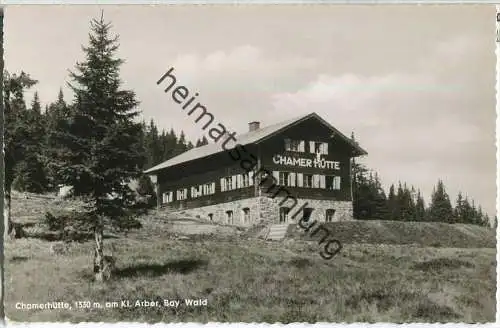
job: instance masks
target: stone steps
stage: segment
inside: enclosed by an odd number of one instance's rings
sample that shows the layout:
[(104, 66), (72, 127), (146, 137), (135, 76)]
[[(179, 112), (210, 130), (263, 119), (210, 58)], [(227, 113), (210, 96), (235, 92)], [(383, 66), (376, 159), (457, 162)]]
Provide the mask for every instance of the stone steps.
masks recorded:
[(284, 239), (285, 236), (289, 225), (287, 224), (275, 224), (270, 226), (269, 231), (266, 237), (266, 240), (280, 240)]

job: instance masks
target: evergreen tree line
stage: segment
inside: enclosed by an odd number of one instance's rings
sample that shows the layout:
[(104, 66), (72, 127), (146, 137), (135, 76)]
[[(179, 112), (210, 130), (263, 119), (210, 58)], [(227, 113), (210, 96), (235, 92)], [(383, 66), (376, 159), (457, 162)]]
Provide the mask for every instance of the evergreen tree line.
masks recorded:
[(191, 141), (187, 141), (183, 131), (182, 130), (178, 136), (172, 128), (167, 133), (164, 129), (160, 132), (153, 119), (151, 119), (148, 125), (142, 121), (143, 142), (146, 158), (144, 169), (147, 169), (157, 164), (167, 160), (195, 147), (199, 147), (208, 144), (208, 139), (204, 136), (196, 141), (194, 146)]
[(462, 192), (458, 193), (456, 200), (452, 203), (442, 180), (438, 180), (433, 190), (430, 203), (426, 204), (419, 189), (400, 182), (396, 185), (391, 184), (387, 195), (382, 187), (378, 174), (370, 170), (366, 166), (353, 161), (352, 167), (353, 171), (353, 209), (355, 218), (361, 220), (383, 220), (406, 221), (418, 221), (475, 224), (476, 225), (496, 227), (497, 216), (491, 224), (488, 214), (484, 213), (481, 206), (476, 206), (474, 200), (463, 196)]
[[(58, 95), (57, 100), (45, 106), (43, 111), (37, 91), (35, 92), (31, 104), (27, 105), (24, 99), (24, 92), (38, 83), (25, 73), (17, 74), (10, 74), (6, 71), (4, 75), (5, 86), (4, 91), (4, 97), (6, 113), (6, 145), (8, 158), (6, 167), (11, 171), (6, 176), (12, 179), (9, 185), (15, 190), (23, 192), (42, 193), (56, 191), (59, 184), (57, 180), (52, 161), (57, 152), (60, 142), (58, 131), (64, 129), (64, 123), (74, 109), (74, 104), (68, 104), (65, 100), (61, 89)], [(149, 168), (195, 147), (191, 141), (187, 141), (184, 132), (176, 133), (173, 129), (160, 131), (152, 119), (148, 124), (143, 120), (140, 125), (141, 129), (137, 137), (140, 139), (141, 149), (144, 161), (140, 166), (141, 171)], [(208, 140), (204, 136), (195, 143), (196, 147), (208, 144)], [(140, 180), (146, 180), (142, 176)]]

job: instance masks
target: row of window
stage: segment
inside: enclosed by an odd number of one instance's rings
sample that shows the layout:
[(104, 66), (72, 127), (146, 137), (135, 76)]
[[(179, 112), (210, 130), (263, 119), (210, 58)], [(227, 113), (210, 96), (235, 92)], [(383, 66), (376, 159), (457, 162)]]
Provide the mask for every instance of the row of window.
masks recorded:
[[(280, 207), (279, 212), (279, 219), (280, 223), (287, 223), (291, 221), (290, 214), (291, 209), (287, 207)], [(240, 222), (245, 224), (250, 222), (250, 208), (243, 208), (241, 212)], [(336, 211), (335, 209), (326, 209), (325, 214), (325, 222), (332, 222)], [(303, 220), (307, 222), (309, 220), (314, 209), (312, 208), (303, 208), (302, 213)], [(226, 215), (224, 223), (229, 224), (234, 224), (234, 212), (231, 210), (226, 211)], [(213, 221), (213, 213), (209, 213), (208, 217), (210, 221)]]
[[(285, 150), (287, 151), (302, 152), (306, 152), (306, 141), (302, 140), (297, 140), (285, 139)], [(327, 155), (328, 153), (328, 143), (322, 142), (313, 141), (309, 141), (309, 153)]]
[[(240, 223), (247, 224), (245, 223), (250, 223), (250, 209), (248, 207), (241, 209)], [(226, 215), (224, 223), (226, 224), (230, 224), (231, 225), (235, 223), (234, 217), (234, 213), (232, 210), (228, 210), (227, 212), (226, 210)], [(213, 213), (208, 213), (208, 217), (210, 221), (213, 221)]]
[(223, 192), (237, 189), (244, 188), (251, 186), (254, 184), (254, 172), (250, 171), (252, 172), (247, 173), (224, 177), (220, 179), (221, 191)]
[(341, 176), (334, 176), (314, 174), (307, 174), (291, 172), (287, 172), (273, 171), (273, 178), (277, 181), (279, 185), (291, 187), (316, 188), (331, 190), (341, 190)]
[(215, 194), (215, 181), (211, 183), (204, 184), (196, 187), (191, 187), (191, 197), (194, 198), (200, 197), (206, 195), (210, 195)]
[[(279, 212), (280, 223), (286, 223), (290, 221), (290, 210), (292, 210), (288, 207), (280, 207)], [(303, 208), (302, 213), (302, 215), (303, 221), (307, 222), (310, 218), (313, 210), (315, 210), (312, 208)], [(328, 222), (332, 222), (336, 211), (335, 209), (326, 209), (325, 214), (325, 221)]]
[[(341, 190), (341, 177), (335, 176), (289, 172), (273, 171), (273, 176), (275, 181), (278, 185), (291, 187), (314, 188), (332, 190)], [(252, 171), (248, 173), (224, 177), (220, 179), (221, 192), (229, 191), (248, 187), (254, 185), (254, 175)], [(203, 196), (215, 194), (216, 183), (213, 182), (205, 184), (191, 187), (190, 192), (191, 198), (195, 198)], [(188, 198), (188, 188), (183, 188), (176, 191), (176, 199), (180, 201)], [(163, 192), (163, 203), (172, 203), (174, 195), (172, 191)], [(261, 178), (266, 179), (266, 177)]]
[[(192, 186), (190, 192), (191, 198), (195, 198), (207, 195), (215, 194), (215, 182), (205, 184), (196, 186)], [(176, 200), (184, 200), (188, 198), (188, 188), (183, 188), (176, 191)], [(173, 191), (163, 192), (162, 203), (169, 203), (173, 202)]]

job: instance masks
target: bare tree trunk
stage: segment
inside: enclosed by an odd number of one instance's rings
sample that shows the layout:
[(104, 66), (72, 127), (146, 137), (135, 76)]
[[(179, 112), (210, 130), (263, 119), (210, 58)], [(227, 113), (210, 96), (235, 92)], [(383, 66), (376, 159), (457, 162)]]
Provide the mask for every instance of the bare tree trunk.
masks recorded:
[(96, 281), (100, 281), (101, 282), (105, 280), (104, 269), (104, 263), (103, 240), (103, 227), (102, 218), (100, 217), (96, 220), (98, 221), (96, 225), (94, 230), (95, 238), (96, 246), (95, 244), (94, 265), (94, 272)]
[(12, 221), (11, 218), (11, 194), (10, 190), (7, 189), (3, 192), (5, 193), (4, 202), (4, 240), (7, 239), (13, 227)]

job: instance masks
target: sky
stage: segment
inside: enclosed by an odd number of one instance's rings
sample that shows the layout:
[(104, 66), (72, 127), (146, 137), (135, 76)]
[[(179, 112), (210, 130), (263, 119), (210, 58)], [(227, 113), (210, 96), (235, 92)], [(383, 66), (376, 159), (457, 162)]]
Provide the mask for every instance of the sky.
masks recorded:
[(14, 73), (23, 70), (39, 81), (35, 87), (43, 104), (54, 102), (61, 86), (69, 102), (72, 96), (66, 85), (69, 70), (84, 59), (81, 47), (87, 44), (90, 20), (99, 17), (104, 9), (104, 19), (113, 23), (112, 33), (120, 35), (119, 57), (125, 60), (121, 70), (124, 87), (136, 91), (144, 119), (154, 119), (160, 128), (182, 130), (192, 142), (203, 135), (201, 129), (156, 82), (171, 66), (178, 83), (199, 94), (197, 99), (230, 130), (245, 134), (251, 121), (261, 121), (261, 127), (315, 111), (347, 136), (354, 132), (359, 143), (369, 154), (362, 160), (367, 166), (377, 171), (386, 190), (390, 184), (404, 181), (421, 189), (428, 202), (437, 179), (442, 179), (453, 202), (459, 190), (473, 198), (491, 215), (495, 215), (496, 187), (495, 106), (495, 7), (491, 5), (371, 5), (245, 5), (81, 6), (60, 5), (56, 6), (8, 6), (4, 12), (5, 68)]

